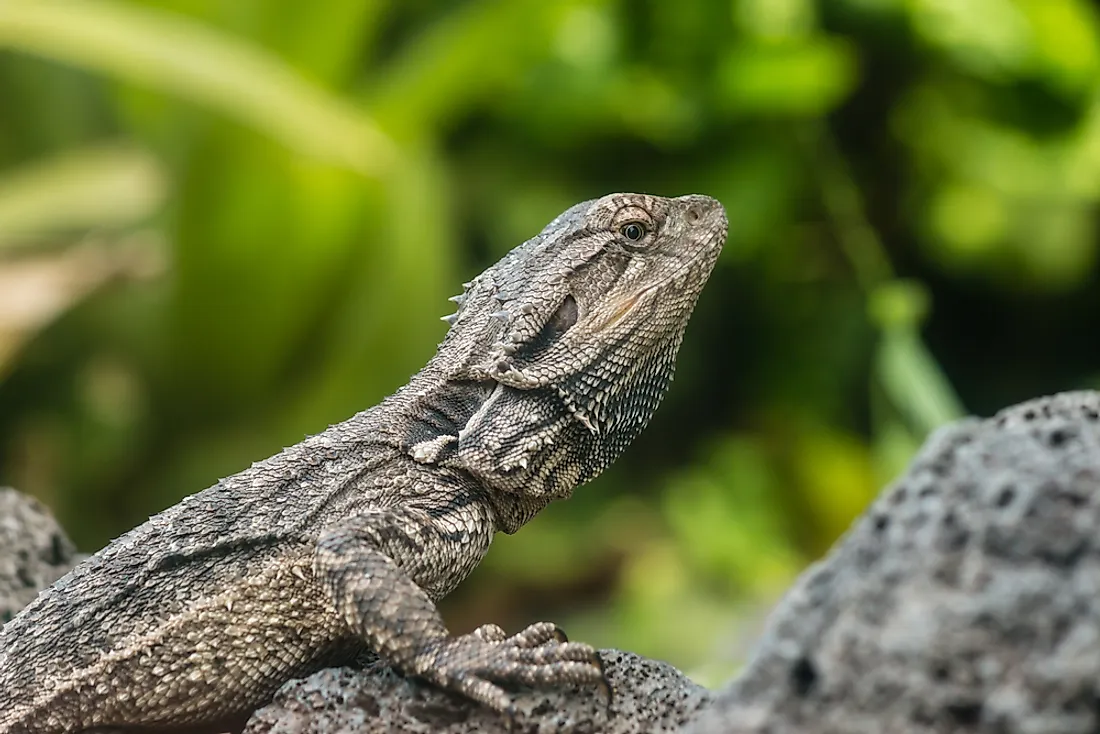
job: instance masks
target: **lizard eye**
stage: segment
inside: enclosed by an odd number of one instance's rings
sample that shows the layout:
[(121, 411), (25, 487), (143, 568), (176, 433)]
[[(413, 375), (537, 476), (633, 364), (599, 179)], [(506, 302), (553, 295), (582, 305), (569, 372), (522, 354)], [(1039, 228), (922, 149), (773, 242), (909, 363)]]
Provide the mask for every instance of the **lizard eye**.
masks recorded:
[(647, 228), (643, 223), (635, 221), (627, 223), (620, 227), (620, 233), (629, 240), (636, 242), (641, 240), (647, 234)]

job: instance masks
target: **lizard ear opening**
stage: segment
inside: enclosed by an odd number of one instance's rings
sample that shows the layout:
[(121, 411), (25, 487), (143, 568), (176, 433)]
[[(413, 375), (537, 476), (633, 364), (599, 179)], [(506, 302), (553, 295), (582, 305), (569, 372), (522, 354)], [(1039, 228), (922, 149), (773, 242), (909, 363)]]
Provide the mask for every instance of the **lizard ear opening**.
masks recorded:
[[(511, 340), (512, 348), (502, 348), (483, 369), (483, 377), (490, 377), (500, 383), (522, 389), (529, 389), (546, 384), (544, 369), (530, 375), (526, 374), (525, 370), (553, 348), (565, 334), (575, 326), (580, 318), (580, 307), (573, 295), (567, 293), (562, 301), (551, 315), (532, 337), (522, 340), (513, 335), (506, 335), (505, 341)], [(534, 310), (523, 310), (523, 314), (532, 314)]]
[(530, 358), (552, 345), (578, 322), (579, 314), (579, 307), (573, 295), (566, 295), (563, 301), (551, 316), (534, 339), (527, 346), (522, 352), (526, 357)]
[[(523, 344), (514, 353), (514, 360), (510, 359), (504, 362), (503, 371), (509, 371), (516, 367), (523, 367), (536, 361), (550, 349), (556, 345), (560, 338), (576, 325), (580, 316), (580, 310), (577, 301), (571, 294), (567, 294), (561, 303), (532, 339)], [(499, 382), (502, 375), (502, 368), (498, 365), (496, 376)], [(520, 385), (510, 382), (513, 386), (520, 387)], [(527, 388), (534, 385), (522, 385)]]
[(556, 338), (563, 334), (575, 325), (579, 316), (579, 310), (576, 301), (572, 295), (567, 295), (562, 303), (547, 323), (544, 331), (551, 340)]
[(579, 318), (579, 307), (573, 295), (566, 295), (562, 302), (539, 331), (534, 338), (521, 347), (517, 356), (522, 360), (530, 360), (541, 354), (553, 345), (576, 324)]

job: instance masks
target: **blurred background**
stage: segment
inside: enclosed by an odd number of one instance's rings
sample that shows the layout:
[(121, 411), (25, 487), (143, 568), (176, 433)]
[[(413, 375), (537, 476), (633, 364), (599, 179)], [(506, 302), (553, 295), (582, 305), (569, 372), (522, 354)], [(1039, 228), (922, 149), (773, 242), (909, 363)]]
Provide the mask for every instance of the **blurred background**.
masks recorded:
[(511, 537), (501, 535), (477, 572), (446, 603), (445, 616), (457, 632), (493, 620), (512, 630), (535, 619), (554, 619), (578, 639), (667, 659), (708, 685), (720, 683), (740, 664), (768, 609), (803, 566), (822, 554), (938, 424), (1052, 391), (1100, 385), (1100, 284), (1096, 266), (1100, 204), (1100, 17), (1088, 0), (331, 0), (319, 4), (291, 0), (4, 0), (0, 5), (0, 481), (36, 495), (54, 509), (82, 549), (90, 551), (182, 497), (371, 405), (403, 383), (433, 353), (459, 285), (577, 201), (620, 190), (714, 195), (730, 212), (730, 240), (689, 328), (672, 391), (650, 428), (612, 470)]

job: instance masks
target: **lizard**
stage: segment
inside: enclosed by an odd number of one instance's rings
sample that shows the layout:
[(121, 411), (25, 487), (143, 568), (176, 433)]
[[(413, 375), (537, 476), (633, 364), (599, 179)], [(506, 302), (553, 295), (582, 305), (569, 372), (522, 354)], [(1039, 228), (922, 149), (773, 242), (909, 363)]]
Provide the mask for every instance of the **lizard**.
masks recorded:
[(607, 468), (648, 423), (670, 383), (687, 323), (727, 237), (728, 223), (722, 204), (701, 194), (670, 198), (641, 194), (613, 194), (572, 206), (465, 286), (436, 354), (408, 383), (381, 403), (183, 500), (109, 543), (47, 589), (0, 631), (0, 734), (64, 734), (86, 730), (217, 731), (238, 727), (285, 682), (327, 666), (346, 664), (368, 650), (400, 671), (509, 715), (514, 686), (607, 685), (594, 648), (568, 639), (554, 623), (536, 623), (511, 636), (492, 623), (464, 635), (451, 635), (435, 605), (479, 564), (496, 532), (514, 533), (552, 501), (563, 499)]

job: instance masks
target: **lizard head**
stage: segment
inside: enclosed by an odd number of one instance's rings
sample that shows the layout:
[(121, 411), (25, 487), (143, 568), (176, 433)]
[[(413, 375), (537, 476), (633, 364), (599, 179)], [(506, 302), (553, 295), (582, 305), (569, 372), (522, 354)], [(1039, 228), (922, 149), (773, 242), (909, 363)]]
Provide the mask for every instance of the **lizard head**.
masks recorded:
[(478, 382), (489, 394), (459, 434), (457, 463), (490, 486), (535, 495), (567, 496), (575, 486), (596, 476), (634, 439), (652, 416), (672, 379), (676, 354), (691, 312), (725, 242), (728, 225), (723, 207), (713, 198), (695, 195), (673, 199), (639, 194), (614, 194), (576, 205), (553, 220), (540, 234), (516, 248), (466, 286), (440, 355), (448, 354), (449, 380)]

